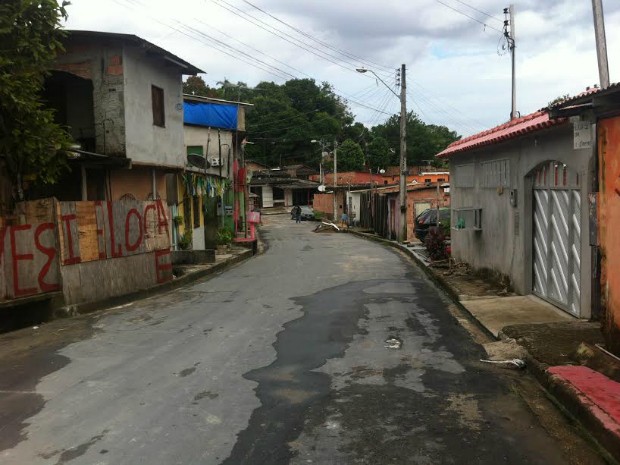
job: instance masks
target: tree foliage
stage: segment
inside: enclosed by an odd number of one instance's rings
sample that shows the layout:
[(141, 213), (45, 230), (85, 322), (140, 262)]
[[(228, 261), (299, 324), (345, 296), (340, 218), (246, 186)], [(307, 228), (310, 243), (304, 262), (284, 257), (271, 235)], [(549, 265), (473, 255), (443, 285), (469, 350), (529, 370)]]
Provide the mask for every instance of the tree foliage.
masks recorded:
[[(435, 163), (435, 155), (444, 149), (451, 143), (461, 138), (457, 133), (444, 126), (431, 125), (425, 124), (415, 113), (411, 112), (407, 116), (407, 135), (406, 139), (407, 145), (407, 162), (409, 166), (430, 164)], [(399, 154), (400, 138), (400, 119), (399, 115), (394, 115), (388, 119), (385, 123), (374, 127), (372, 131), (374, 135), (384, 138), (393, 150), (390, 160), (390, 165), (398, 165), (400, 153)]]
[(391, 150), (387, 141), (387, 140), (380, 136), (377, 136), (367, 145), (367, 160), (368, 168), (375, 170), (387, 168), (391, 163)]
[(253, 88), (249, 88), (242, 83), (235, 85), (225, 81), (218, 90), (224, 98), (254, 103), (254, 107), (247, 113), (246, 124), (248, 137), (254, 144), (246, 147), (248, 157), (272, 166), (284, 165), (294, 163), (303, 163), (318, 166), (321, 149), (310, 141), (323, 139), (331, 142), (339, 137), (344, 127), (354, 121), (344, 104), (327, 83), (317, 84), (313, 79), (292, 79), (281, 85), (270, 82), (262, 82)]
[(183, 93), (197, 96), (210, 97), (218, 97), (217, 91), (215, 89), (211, 89), (205, 82), (203, 78), (199, 76), (189, 76), (183, 84)]
[[(202, 79), (191, 80), (192, 85), (202, 81), (199, 92), (213, 92), (220, 98), (233, 101), (240, 100), (254, 105), (247, 114), (246, 121), (247, 138), (255, 144), (246, 146), (246, 157), (273, 166), (302, 163), (318, 168), (321, 151), (320, 145), (311, 143), (312, 140), (321, 140), (328, 145), (327, 150), (332, 151), (334, 142), (339, 141), (338, 170), (358, 169), (380, 169), (399, 164), (399, 144), (400, 124), (399, 115), (394, 115), (382, 124), (369, 128), (355, 121), (345, 102), (335, 94), (331, 85), (324, 82), (320, 84), (311, 79), (292, 79), (280, 85), (272, 82), (262, 82), (252, 88), (241, 82), (234, 84), (226, 79), (218, 84), (218, 88), (208, 89)], [(407, 120), (407, 157), (409, 166), (427, 164), (430, 159), (436, 165), (435, 155), (460, 137), (456, 133), (443, 126), (425, 124), (415, 113), (409, 113)], [(190, 78), (185, 84), (188, 89)]]
[(355, 171), (364, 169), (365, 163), (365, 158), (363, 150), (358, 143), (350, 139), (346, 139), (339, 147), (337, 153), (337, 159), (338, 169), (342, 171)]
[(54, 111), (44, 107), (40, 97), (45, 77), (57, 53), (62, 50), (63, 32), (60, 28), (62, 20), (67, 18), (66, 1), (59, 5), (56, 0), (8, 0), (0, 3), (0, 89), (0, 157), (5, 160), (8, 171), (17, 188), (18, 198), (22, 197), (21, 180), (24, 175), (31, 176), (40, 182), (49, 183), (57, 180), (66, 164), (66, 150), (70, 147), (71, 139), (66, 130), (54, 122)]

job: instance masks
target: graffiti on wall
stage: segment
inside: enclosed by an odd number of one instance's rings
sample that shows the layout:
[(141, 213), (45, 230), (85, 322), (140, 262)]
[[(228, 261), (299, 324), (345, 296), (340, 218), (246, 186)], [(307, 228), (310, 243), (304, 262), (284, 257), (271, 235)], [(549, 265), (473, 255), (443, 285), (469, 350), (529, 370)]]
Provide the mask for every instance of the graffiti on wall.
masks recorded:
[(172, 279), (168, 214), (167, 208), (160, 200), (149, 202), (134, 201), (112, 202), (97, 201), (71, 202), (57, 202), (53, 198), (19, 204), (16, 218), (10, 223), (0, 219), (0, 300), (12, 299), (61, 290), (61, 268), (99, 260), (118, 259), (138, 254), (153, 253), (153, 265), (157, 283)]

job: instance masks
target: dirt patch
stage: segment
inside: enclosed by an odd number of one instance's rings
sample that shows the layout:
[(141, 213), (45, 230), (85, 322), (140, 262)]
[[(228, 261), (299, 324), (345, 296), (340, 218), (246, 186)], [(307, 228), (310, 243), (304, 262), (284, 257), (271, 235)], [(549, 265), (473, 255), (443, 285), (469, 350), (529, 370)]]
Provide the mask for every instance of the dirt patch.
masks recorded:
[(517, 295), (512, 292), (512, 288), (508, 277), (496, 271), (487, 269), (474, 269), (465, 263), (449, 264), (447, 262), (444, 264), (436, 264), (432, 266), (433, 272), (441, 277), (458, 295), (470, 297), (503, 296), (508, 296)]
[(505, 336), (515, 339), (521, 345), (525, 347), (530, 355), (537, 360), (549, 366), (562, 365), (574, 363), (578, 365), (579, 361), (576, 357), (577, 349), (582, 342), (588, 342), (594, 344), (603, 342), (603, 337), (600, 328), (600, 323), (570, 321), (558, 323), (516, 325), (505, 327), (502, 331)]

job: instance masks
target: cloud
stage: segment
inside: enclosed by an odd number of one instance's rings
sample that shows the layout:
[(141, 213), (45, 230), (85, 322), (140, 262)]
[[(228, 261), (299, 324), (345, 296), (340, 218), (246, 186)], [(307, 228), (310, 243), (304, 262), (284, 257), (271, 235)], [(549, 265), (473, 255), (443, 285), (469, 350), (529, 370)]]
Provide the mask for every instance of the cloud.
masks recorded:
[[(374, 124), (399, 111), (399, 100), (371, 75), (356, 74), (354, 68), (363, 65), (376, 72), (394, 90), (394, 70), (406, 63), (409, 106), (428, 123), (444, 124), (464, 135), (504, 122), (510, 113), (510, 57), (502, 49), (503, 8), (494, 0), (381, 0), (334, 1), (248, 0), (282, 22), (277, 21), (241, 0), (185, 0), (176, 4), (161, 0), (115, 0), (108, 2), (82, 0), (69, 5), (69, 28), (110, 31), (136, 34), (161, 46), (207, 71), (205, 80), (213, 85), (225, 78), (255, 85), (263, 79), (280, 83), (293, 76), (331, 82), (350, 103), (352, 111), (363, 124)], [(515, 22), (517, 43), (516, 56), (518, 109), (524, 114), (538, 109), (559, 95), (578, 92), (598, 81), (598, 74), (590, 2), (569, 0), (522, 0), (517, 4)], [(620, 1), (604, 0), (611, 78), (620, 81)], [(352, 102), (358, 101), (375, 109), (369, 110)], [(288, 25), (303, 31), (302, 36)]]

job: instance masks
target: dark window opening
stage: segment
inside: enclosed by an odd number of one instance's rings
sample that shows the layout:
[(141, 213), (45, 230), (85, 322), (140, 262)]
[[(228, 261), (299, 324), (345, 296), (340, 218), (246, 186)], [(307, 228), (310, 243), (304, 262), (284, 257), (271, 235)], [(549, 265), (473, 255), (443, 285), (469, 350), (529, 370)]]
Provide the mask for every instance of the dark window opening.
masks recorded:
[(198, 196), (193, 196), (192, 200), (193, 212), (193, 222), (194, 228), (199, 228), (200, 226), (200, 197)]
[(425, 179), (424, 178), (424, 182), (426, 183), (430, 183), (433, 181), (429, 178)]
[(438, 180), (436, 181), (441, 182), (445, 182), (445, 179), (443, 178), (438, 178)]
[(165, 127), (164, 97), (164, 91), (160, 88), (152, 85), (152, 100), (153, 120), (153, 124), (161, 127)]

